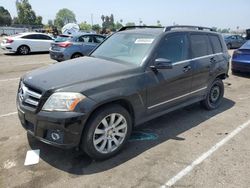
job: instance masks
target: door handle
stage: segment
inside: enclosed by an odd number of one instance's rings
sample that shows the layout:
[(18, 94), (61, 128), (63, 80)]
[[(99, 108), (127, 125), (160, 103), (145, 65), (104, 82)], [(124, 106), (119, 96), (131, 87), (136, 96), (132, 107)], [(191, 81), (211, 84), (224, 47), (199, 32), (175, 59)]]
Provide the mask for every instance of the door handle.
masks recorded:
[(184, 67), (183, 68), (183, 72), (187, 72), (191, 70), (191, 66), (189, 65)]
[(211, 57), (213, 58), (210, 58), (210, 62), (212, 63), (216, 63), (215, 57)]

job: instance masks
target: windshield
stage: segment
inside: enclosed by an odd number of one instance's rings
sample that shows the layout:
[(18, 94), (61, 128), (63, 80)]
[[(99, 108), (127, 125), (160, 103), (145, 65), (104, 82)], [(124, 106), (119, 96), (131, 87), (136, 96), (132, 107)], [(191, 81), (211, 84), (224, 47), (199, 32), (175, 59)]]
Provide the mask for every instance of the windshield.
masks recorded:
[(90, 55), (92, 56), (100, 58), (107, 59), (113, 61), (117, 61), (131, 63), (138, 65), (140, 64), (147, 53), (154, 40), (155, 36), (153, 35), (146, 34), (128, 33), (116, 33), (108, 39)]
[(55, 39), (55, 42), (65, 42), (71, 40), (72, 37), (70, 36), (64, 35), (60, 35), (56, 37), (58, 38)]
[(240, 47), (240, 49), (250, 49), (250, 40), (247, 41), (247, 42)]

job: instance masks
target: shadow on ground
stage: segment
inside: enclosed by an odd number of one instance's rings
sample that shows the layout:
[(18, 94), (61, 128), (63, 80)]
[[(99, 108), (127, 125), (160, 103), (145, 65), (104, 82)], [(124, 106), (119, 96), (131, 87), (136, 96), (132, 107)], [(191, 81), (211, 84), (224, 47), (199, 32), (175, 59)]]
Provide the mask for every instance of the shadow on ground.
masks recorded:
[(159, 139), (153, 140), (137, 141), (131, 140), (127, 143), (125, 147), (119, 154), (115, 156), (110, 159), (103, 161), (94, 161), (87, 156), (83, 153), (75, 150), (64, 150), (53, 147), (40, 142), (30, 136), (28, 136), (29, 143), (32, 149), (41, 149), (40, 158), (49, 164), (56, 168), (67, 172), (73, 174), (77, 175), (90, 174), (101, 172), (115, 167), (141, 154), (149, 149), (169, 140), (173, 139), (181, 142), (186, 139), (178, 136), (182, 133), (191, 129), (197, 126), (201, 126), (201, 123), (233, 107), (235, 103), (228, 99), (224, 99), (221, 106), (217, 109), (212, 111), (207, 111), (201, 108), (199, 104), (195, 104), (187, 107), (165, 115), (137, 127), (135, 131), (140, 131), (157, 134)]
[(249, 73), (241, 72), (236, 72), (232, 74), (235, 76), (237, 76), (246, 78), (250, 78), (250, 71)]
[(11, 52), (2, 53), (5, 54), (3, 55), (12, 56), (24, 56), (37, 55), (45, 54), (49, 54), (49, 52), (32, 52), (26, 55), (21, 55), (17, 53)]

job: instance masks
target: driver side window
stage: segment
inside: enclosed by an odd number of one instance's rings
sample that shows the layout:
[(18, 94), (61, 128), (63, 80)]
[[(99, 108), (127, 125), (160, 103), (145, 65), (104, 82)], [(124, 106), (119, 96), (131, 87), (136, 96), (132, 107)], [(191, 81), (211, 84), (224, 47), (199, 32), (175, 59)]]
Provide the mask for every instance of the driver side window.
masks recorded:
[(185, 34), (177, 34), (179, 35), (174, 35), (165, 37), (161, 43), (158, 50), (157, 57), (158, 58), (164, 58), (169, 60), (174, 63), (175, 62), (181, 61), (186, 59), (187, 57), (187, 38)]

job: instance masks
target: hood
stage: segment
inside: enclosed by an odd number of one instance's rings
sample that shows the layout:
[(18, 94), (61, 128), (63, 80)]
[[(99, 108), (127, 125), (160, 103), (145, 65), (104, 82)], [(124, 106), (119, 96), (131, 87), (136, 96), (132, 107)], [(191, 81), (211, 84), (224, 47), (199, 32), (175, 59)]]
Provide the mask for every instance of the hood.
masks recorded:
[(52, 89), (57, 89), (70, 86), (81, 83), (86, 82), (102, 80), (126, 73), (127, 72), (132, 69), (139, 68), (135, 65), (129, 64), (123, 64), (92, 57), (83, 57), (79, 58), (52, 65), (46, 68), (38, 69), (26, 74), (23, 78), (24, 83), (42, 91), (46, 91)]

